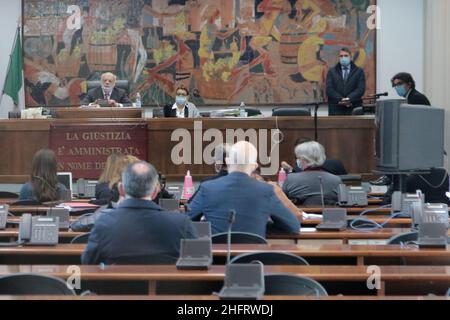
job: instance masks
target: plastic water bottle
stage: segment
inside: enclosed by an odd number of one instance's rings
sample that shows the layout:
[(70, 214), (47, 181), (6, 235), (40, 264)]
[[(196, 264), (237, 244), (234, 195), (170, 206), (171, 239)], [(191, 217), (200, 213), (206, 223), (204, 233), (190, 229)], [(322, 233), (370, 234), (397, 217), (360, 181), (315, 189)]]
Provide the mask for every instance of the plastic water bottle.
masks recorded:
[(241, 102), (239, 109), (239, 116), (242, 117), (247, 117), (247, 114), (245, 110), (246, 107), (244, 102)]
[(279, 187), (281, 187), (282, 188), (285, 181), (287, 177), (286, 171), (282, 168), (281, 168), (278, 175), (278, 183)]
[(139, 92), (136, 93), (135, 105), (137, 108), (141, 108), (142, 106), (141, 100), (141, 96)]
[(189, 170), (188, 170), (184, 180), (184, 184), (183, 188), (182, 199), (187, 200), (188, 200), (193, 196), (195, 189), (193, 183), (192, 177)]

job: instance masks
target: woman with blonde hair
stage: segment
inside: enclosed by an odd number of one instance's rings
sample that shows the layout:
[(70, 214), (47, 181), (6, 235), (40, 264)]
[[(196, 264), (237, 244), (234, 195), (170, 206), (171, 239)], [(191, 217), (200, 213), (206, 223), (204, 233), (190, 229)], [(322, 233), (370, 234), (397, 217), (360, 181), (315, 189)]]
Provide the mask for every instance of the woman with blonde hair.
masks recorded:
[(96, 200), (106, 204), (110, 202), (110, 201), (117, 202), (119, 198), (118, 185), (121, 179), (122, 172), (127, 165), (136, 162), (140, 160), (138, 158), (131, 155), (113, 154), (108, 157), (105, 168), (100, 177), (98, 183), (96, 187)]

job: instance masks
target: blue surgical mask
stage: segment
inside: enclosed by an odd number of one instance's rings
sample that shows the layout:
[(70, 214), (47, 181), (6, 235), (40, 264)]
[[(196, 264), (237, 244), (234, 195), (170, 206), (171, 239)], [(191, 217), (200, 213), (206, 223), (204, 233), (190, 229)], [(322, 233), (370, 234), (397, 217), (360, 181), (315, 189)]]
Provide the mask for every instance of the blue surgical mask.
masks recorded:
[(396, 88), (395, 89), (398, 95), (402, 97), (406, 97), (408, 91), (405, 85), (398, 85), (394, 87)]
[(349, 66), (351, 62), (351, 61), (350, 57), (341, 57), (340, 60), (340, 64), (345, 67)]
[(178, 105), (182, 105), (184, 106), (186, 104), (187, 100), (185, 96), (176, 96), (176, 102)]

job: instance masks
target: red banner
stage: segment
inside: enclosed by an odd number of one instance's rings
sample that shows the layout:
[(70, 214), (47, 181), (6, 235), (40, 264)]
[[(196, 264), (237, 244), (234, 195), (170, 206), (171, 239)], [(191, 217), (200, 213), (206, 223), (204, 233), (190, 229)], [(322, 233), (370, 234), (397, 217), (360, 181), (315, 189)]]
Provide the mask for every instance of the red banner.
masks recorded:
[(142, 160), (147, 160), (147, 124), (143, 123), (134, 124), (124, 123), (118, 123), (110, 124), (98, 123), (89, 125), (81, 124), (56, 124), (51, 126), (50, 131), (49, 144), (51, 149), (56, 153), (59, 172), (72, 172), (73, 178), (77, 178), (98, 179), (104, 168), (108, 156), (114, 153), (119, 153), (127, 155), (132, 155)]

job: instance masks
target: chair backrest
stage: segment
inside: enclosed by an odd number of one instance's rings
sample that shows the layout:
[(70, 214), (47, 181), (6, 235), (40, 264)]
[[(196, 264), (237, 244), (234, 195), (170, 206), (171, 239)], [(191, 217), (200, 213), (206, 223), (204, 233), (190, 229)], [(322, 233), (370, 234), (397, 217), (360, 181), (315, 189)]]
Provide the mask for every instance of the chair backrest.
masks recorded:
[(270, 274), (265, 276), (265, 293), (263, 294), (270, 296), (270, 295), (303, 296), (327, 296), (328, 294), (324, 287), (321, 284), (314, 280), (306, 277), (289, 274)]
[(155, 254), (151, 255), (127, 256), (118, 257), (113, 259), (115, 264), (120, 265), (175, 265), (178, 259), (172, 256), (164, 254)]
[(311, 116), (311, 111), (309, 108), (303, 107), (298, 107), (294, 108), (283, 108), (273, 109), (273, 113), (272, 116), (307, 116)]
[[(255, 234), (242, 232), (231, 232), (231, 243), (236, 244), (268, 244), (267, 240), (260, 236)], [(227, 239), (228, 233), (224, 232), (226, 233), (220, 233), (213, 235), (211, 239), (213, 244), (225, 244), (227, 243)]]
[[(115, 86), (115, 87), (123, 89), (128, 93), (129, 93), (129, 81), (127, 80), (117, 80)], [(95, 80), (91, 81), (87, 81), (86, 83), (87, 87), (87, 91), (101, 86), (101, 81), (99, 80)]]
[(75, 292), (67, 287), (66, 283), (61, 279), (55, 277), (37, 274), (31, 274), (24, 273), (20, 274), (16, 274), (0, 277), (0, 295), (75, 295)]
[(418, 239), (418, 233), (417, 231), (414, 231), (405, 233), (397, 235), (396, 235), (390, 238), (387, 243), (389, 245), (393, 245), (406, 244), (410, 242), (417, 241)]
[(0, 191), (0, 199), (16, 199), (20, 196), (16, 193), (6, 191)]
[(90, 233), (86, 233), (84, 234), (79, 235), (75, 237), (71, 240), (72, 245), (73, 244), (84, 244), (88, 243), (88, 238), (89, 240)]
[(251, 263), (254, 261), (259, 261), (265, 265), (309, 265), (307, 261), (303, 258), (290, 253), (278, 252), (252, 252), (254, 253), (249, 253), (238, 255), (231, 259), (230, 263)]
[(365, 114), (364, 109), (363, 107), (358, 107), (352, 110), (352, 115), (363, 115)]

